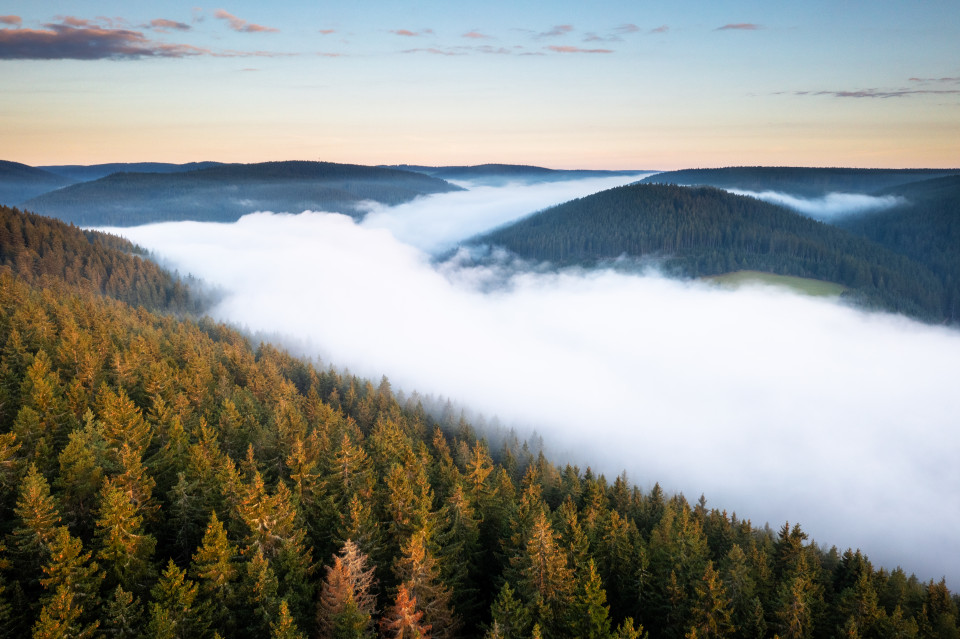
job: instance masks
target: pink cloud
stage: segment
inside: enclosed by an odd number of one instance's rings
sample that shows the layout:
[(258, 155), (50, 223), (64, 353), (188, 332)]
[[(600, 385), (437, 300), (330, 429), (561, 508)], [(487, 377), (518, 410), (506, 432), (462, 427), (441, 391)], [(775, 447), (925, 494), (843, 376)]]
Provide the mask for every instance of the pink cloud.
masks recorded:
[(248, 22), (233, 15), (222, 9), (217, 9), (214, 14), (214, 18), (225, 20), (228, 22), (230, 28), (238, 32), (254, 33), (255, 32), (277, 32), (280, 30), (273, 28)]
[(335, 29), (321, 29), (317, 31), (323, 35), (329, 35), (337, 32), (336, 31)]
[(574, 46), (558, 46), (554, 45), (545, 47), (547, 49), (559, 53), (603, 53), (607, 54), (615, 52), (609, 49), (586, 49)]
[(750, 31), (755, 30), (759, 30), (763, 28), (762, 25), (751, 23), (732, 23), (719, 27), (714, 30), (746, 30)]
[(107, 59), (131, 59), (147, 57), (169, 57), (176, 58), (200, 55), (211, 55), (211, 51), (188, 45), (155, 43), (146, 38), (142, 32), (124, 29), (108, 29), (91, 25), (90, 21), (67, 17), (60, 22), (43, 25), (46, 29), (0, 29), (0, 59), (79, 59), (84, 60)]
[(184, 23), (166, 19), (155, 19), (150, 21), (149, 26), (150, 27), (156, 30), (162, 31), (175, 30), (186, 31), (191, 29), (191, 26)]
[(14, 15), (5, 15), (0, 17), (0, 23), (19, 27), (22, 23), (22, 19), (18, 16)]
[(474, 30), (464, 33), (462, 37), (466, 38), (475, 39), (488, 39), (491, 37)]

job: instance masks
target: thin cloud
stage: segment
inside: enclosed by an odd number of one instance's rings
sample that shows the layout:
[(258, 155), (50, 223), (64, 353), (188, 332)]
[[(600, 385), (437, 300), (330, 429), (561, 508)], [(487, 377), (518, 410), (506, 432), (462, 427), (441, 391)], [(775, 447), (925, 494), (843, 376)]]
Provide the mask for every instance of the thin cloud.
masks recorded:
[(912, 77), (908, 79), (910, 82), (923, 83), (960, 83), (960, 77), (952, 77), (930, 78)]
[(108, 29), (95, 26), (89, 21), (67, 16), (62, 22), (45, 24), (43, 29), (0, 29), (0, 59), (76, 59), (85, 60), (108, 59), (133, 59), (149, 57), (179, 58), (202, 55), (212, 55), (209, 50), (183, 44), (156, 43), (148, 39), (142, 32), (124, 29)]
[(22, 19), (18, 16), (14, 15), (5, 15), (0, 17), (0, 23), (19, 27), (22, 23)]
[(472, 30), (462, 35), (463, 38), (476, 39), (491, 39), (491, 36), (486, 35), (476, 30)]
[(602, 54), (607, 54), (614, 53), (614, 50), (600, 48), (596, 49), (585, 49), (580, 47), (565, 45), (561, 46), (555, 45), (544, 47), (544, 48), (557, 53), (579, 53)]
[(617, 35), (613, 35), (603, 36), (592, 32), (588, 32), (583, 39), (584, 42), (619, 42), (623, 39)]
[(636, 33), (640, 31), (640, 27), (636, 25), (631, 23), (627, 23), (620, 26), (614, 29), (614, 31), (621, 34), (625, 34)]
[(446, 49), (441, 49), (433, 47), (429, 47), (425, 48), (420, 48), (408, 49), (401, 52), (405, 54), (420, 53), (426, 53), (435, 55), (452, 56), (465, 55), (465, 52)]
[(321, 29), (317, 32), (323, 35), (328, 35), (336, 33), (336, 29)]
[(184, 23), (166, 19), (154, 19), (146, 26), (155, 30), (164, 32), (171, 30), (187, 31), (193, 28), (189, 25)]
[(557, 25), (548, 31), (542, 32), (537, 35), (538, 38), (557, 37), (566, 35), (574, 30), (573, 26), (568, 24), (564, 24), (562, 25)]
[(752, 23), (730, 23), (715, 29), (716, 31), (727, 30), (741, 30), (750, 31), (763, 29), (763, 26), (758, 24)]
[(650, 30), (650, 33), (653, 34), (667, 33), (669, 30), (669, 26), (664, 24), (659, 27), (654, 28)]
[(238, 32), (250, 33), (269, 32), (278, 32), (278, 29), (248, 22), (248, 21), (239, 18), (222, 9), (218, 9), (214, 14), (215, 18), (227, 21), (231, 29)]
[(797, 91), (793, 93), (797, 95), (829, 96), (841, 98), (861, 98), (882, 99), (908, 97), (918, 95), (955, 95), (960, 94), (960, 89), (944, 89), (940, 90), (930, 89), (900, 89), (884, 90), (872, 88), (857, 90), (823, 91)]

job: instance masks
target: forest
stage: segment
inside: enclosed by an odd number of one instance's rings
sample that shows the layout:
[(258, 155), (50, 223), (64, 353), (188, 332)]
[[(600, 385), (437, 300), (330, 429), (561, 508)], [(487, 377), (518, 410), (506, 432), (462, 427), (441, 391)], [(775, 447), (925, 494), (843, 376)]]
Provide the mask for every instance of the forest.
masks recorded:
[(745, 269), (824, 280), (848, 286), (850, 299), (868, 308), (883, 308), (933, 322), (957, 321), (956, 309), (942, 279), (925, 265), (880, 244), (754, 198), (732, 194), (710, 187), (684, 187), (668, 185), (634, 184), (601, 192), (553, 207), (476, 239), (475, 243), (502, 246), (524, 258), (560, 265), (591, 265), (623, 257), (652, 260), (670, 274), (686, 277), (711, 276)]
[(121, 172), (92, 181), (78, 183), (40, 195), (19, 204), (26, 209), (84, 226), (130, 226), (155, 222), (184, 220), (230, 222), (256, 210), (298, 213), (307, 210), (321, 210), (359, 216), (365, 212), (364, 201), (372, 201), (393, 205), (408, 201), (420, 195), (461, 190), (440, 179), (416, 173), (384, 168), (322, 162), (300, 162), (292, 161), (249, 164), (222, 164), (194, 170), (169, 173)]
[(864, 553), (814, 544), (796, 521), (769, 528), (660, 488), (641, 489), (623, 474), (610, 479), (587, 468), (554, 465), (534, 443), (508, 435), (494, 438), (449, 407), (430, 413), (417, 394), (395, 393), (386, 377), (375, 383), (251, 340), (228, 326), (185, 312), (191, 288), (159, 271), (122, 240), (4, 208), (0, 278), (0, 635), (12, 637), (296, 637), (681, 638), (958, 637), (958, 599), (944, 583), (873, 565)]
[(710, 169), (687, 169), (663, 172), (646, 178), (642, 181), (648, 183), (696, 186), (712, 186), (725, 189), (735, 189), (758, 192), (773, 191), (804, 197), (818, 197), (833, 193), (870, 193), (907, 184), (912, 182), (958, 174), (959, 169), (880, 169), (789, 167), (755, 167), (729, 167)]

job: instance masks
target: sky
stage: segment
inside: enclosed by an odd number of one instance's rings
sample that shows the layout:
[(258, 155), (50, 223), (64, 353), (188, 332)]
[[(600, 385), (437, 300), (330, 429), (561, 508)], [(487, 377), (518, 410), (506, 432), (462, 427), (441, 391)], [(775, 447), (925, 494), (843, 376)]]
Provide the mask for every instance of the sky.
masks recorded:
[(72, 1), (6, 0), (0, 10), (0, 148), (4, 159), (33, 165), (149, 161), (184, 162), (206, 160), (246, 162), (297, 159), (372, 164), (476, 164), (501, 161), (564, 168), (663, 169), (739, 165), (902, 167), (957, 167), (960, 163), (960, 4), (954, 0), (811, 2), (572, 0), (536, 3), (501, 0), (315, 2), (311, 0), (268, 3), (238, 0), (208, 5), (196, 2), (95, 0)]
[[(877, 567), (901, 567), (925, 581), (945, 576), (953, 589), (960, 583), (960, 473), (956, 417), (960, 412), (960, 332), (888, 314), (861, 312), (833, 300), (814, 299), (771, 288), (726, 289), (661, 277), (656, 271), (542, 270), (495, 252), (492, 260), (478, 263), (460, 253), (437, 260), (452, 247), (487, 228), (524, 216), (534, 209), (614, 185), (610, 179), (544, 185), (487, 187), (425, 197), (397, 207), (376, 207), (360, 222), (339, 214), (255, 212), (232, 224), (185, 222), (112, 229), (151, 250), (164, 263), (216, 285), (225, 296), (211, 314), (309, 356), (378, 382), (386, 374), (394, 389), (449, 399), (526, 433), (537, 429), (551, 459), (576, 463), (612, 478), (622, 471), (645, 491), (658, 481), (668, 493), (683, 492), (692, 503), (703, 493), (709, 505), (777, 529), (786, 521), (798, 524), (820, 545), (864, 550)], [(862, 201), (831, 202), (831, 213), (840, 216), (842, 207), (864, 210)]]

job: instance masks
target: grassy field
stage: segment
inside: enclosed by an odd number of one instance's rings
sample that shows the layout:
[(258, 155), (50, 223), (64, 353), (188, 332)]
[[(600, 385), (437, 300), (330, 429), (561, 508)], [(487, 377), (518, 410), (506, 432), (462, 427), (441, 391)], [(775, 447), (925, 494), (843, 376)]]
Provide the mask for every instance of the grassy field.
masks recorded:
[(838, 296), (846, 290), (844, 286), (832, 282), (792, 276), (786, 276), (754, 271), (737, 271), (721, 275), (702, 278), (706, 281), (713, 282), (726, 287), (736, 288), (747, 285), (762, 285), (784, 287), (803, 294), (823, 297)]

